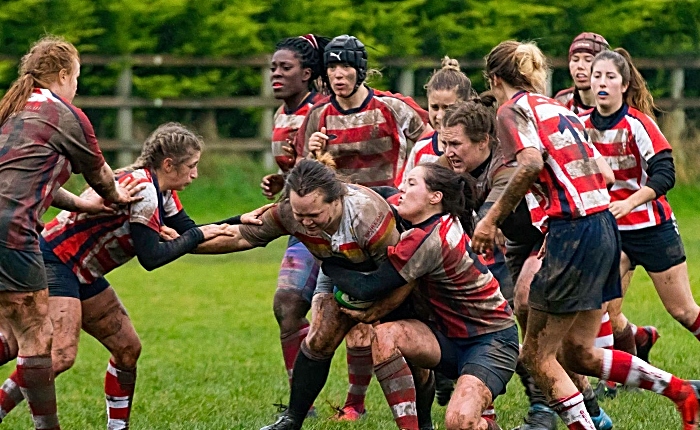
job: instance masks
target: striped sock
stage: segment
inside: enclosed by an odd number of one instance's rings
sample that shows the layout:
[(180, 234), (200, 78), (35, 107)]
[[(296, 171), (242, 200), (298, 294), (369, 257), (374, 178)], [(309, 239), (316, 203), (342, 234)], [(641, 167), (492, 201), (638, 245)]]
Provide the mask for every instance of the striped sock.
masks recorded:
[(56, 398), (54, 380), (54, 372), (52, 368), (52, 361), (50, 355), (40, 355), (27, 357), (19, 356), (17, 359), (17, 382), (24, 397), (27, 401), (29, 407), (37, 430), (60, 430), (59, 420), (57, 414)]
[(608, 312), (605, 312), (602, 318), (601, 325), (597, 336), (594, 343), (595, 347), (600, 348), (605, 348), (612, 349), (614, 342), (613, 331)]
[(691, 326), (687, 327), (687, 328), (696, 338), (696, 339), (700, 340), (700, 312), (699, 314), (695, 321)]
[(5, 364), (11, 360), (16, 357), (11, 356), (10, 346), (5, 336), (0, 332), (0, 366)]
[(346, 400), (344, 407), (351, 407), (361, 414), (365, 409), (365, 399), (368, 387), (371, 381), (373, 370), (373, 366), (371, 346), (367, 347), (353, 348), (347, 347), (347, 359), (349, 382), (349, 387)]
[(136, 369), (130, 370), (126, 370), (118, 369), (113, 361), (110, 359), (107, 369), (104, 386), (106, 399), (108, 422), (107, 430), (124, 430), (129, 428), (129, 418), (133, 400), (136, 377)]
[(285, 366), (288, 376), (290, 387), (292, 383), (293, 370), (295, 362), (301, 346), (301, 344), (308, 334), (309, 330), (309, 325), (308, 323), (301, 326), (299, 330), (291, 334), (281, 337), (281, 344)]
[(0, 423), (4, 417), (19, 403), (24, 399), (18, 383), (18, 375), (16, 369), (3, 384), (0, 390)]
[(687, 394), (683, 390), (684, 382), (670, 373), (657, 368), (636, 357), (624, 352), (615, 350), (604, 350), (604, 354), (601, 378), (617, 382), (632, 387), (637, 387), (663, 395), (674, 401), (683, 400)]
[(583, 396), (578, 392), (573, 395), (556, 401), (551, 406), (552, 409), (557, 412), (566, 425), (569, 430), (596, 430), (596, 429), (584, 405)]
[(389, 405), (391, 409), (398, 428), (408, 430), (419, 430), (416, 403), (416, 390), (412, 375), (409, 367), (402, 355), (396, 354), (384, 362), (379, 364), (374, 367), (375, 373)]

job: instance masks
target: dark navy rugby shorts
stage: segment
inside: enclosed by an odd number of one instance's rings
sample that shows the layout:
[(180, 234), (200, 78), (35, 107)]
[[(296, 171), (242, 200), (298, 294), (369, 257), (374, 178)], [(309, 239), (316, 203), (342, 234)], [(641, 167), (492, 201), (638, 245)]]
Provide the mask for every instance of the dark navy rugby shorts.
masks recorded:
[(629, 258), (633, 268), (638, 265), (643, 267), (648, 272), (656, 273), (665, 271), (686, 261), (686, 256), (681, 238), (678, 229), (676, 220), (672, 219), (659, 225), (636, 230), (630, 230), (620, 231), (622, 246), (622, 250)]
[(90, 284), (82, 284), (70, 267), (61, 261), (46, 244), (42, 239), (42, 251), (50, 297), (70, 297), (79, 299), (83, 301), (95, 296), (108, 288), (110, 285), (104, 277), (100, 277)]

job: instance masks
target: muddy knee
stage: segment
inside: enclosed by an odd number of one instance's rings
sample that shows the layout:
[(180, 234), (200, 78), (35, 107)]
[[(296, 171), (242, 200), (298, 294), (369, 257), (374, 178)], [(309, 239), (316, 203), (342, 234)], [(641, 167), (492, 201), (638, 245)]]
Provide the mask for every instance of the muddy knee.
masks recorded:
[(137, 338), (118, 350), (112, 351), (112, 356), (114, 357), (115, 363), (119, 368), (130, 369), (135, 368), (142, 349), (141, 341)]
[(300, 296), (278, 290), (275, 294), (273, 302), (273, 312), (280, 328), (280, 333), (285, 334), (289, 334), (298, 331), (300, 326), (308, 321), (305, 317), (309, 310), (310, 304)]
[(60, 348), (52, 350), (52, 366), (56, 375), (57, 375), (70, 369), (74, 364), (76, 357), (77, 350), (72, 348)]

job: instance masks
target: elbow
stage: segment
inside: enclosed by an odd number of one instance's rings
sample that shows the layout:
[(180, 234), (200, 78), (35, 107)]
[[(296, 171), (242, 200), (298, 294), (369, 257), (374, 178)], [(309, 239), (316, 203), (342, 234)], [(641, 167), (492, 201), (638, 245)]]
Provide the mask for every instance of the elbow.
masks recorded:
[(529, 177), (536, 178), (544, 168), (544, 161), (540, 158), (534, 158), (534, 157), (526, 160), (521, 164), (523, 169)]
[(137, 256), (138, 260), (141, 266), (146, 270), (150, 272), (154, 270), (159, 267), (152, 259), (144, 258)]

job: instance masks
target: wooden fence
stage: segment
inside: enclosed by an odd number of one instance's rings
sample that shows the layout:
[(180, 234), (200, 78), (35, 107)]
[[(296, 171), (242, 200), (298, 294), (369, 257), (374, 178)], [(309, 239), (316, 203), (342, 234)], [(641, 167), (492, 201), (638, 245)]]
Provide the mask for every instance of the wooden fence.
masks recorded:
[[(100, 142), (103, 149), (119, 151), (118, 165), (128, 164), (142, 144), (134, 139), (133, 110), (147, 108), (167, 108), (209, 111), (215, 119), (216, 109), (261, 108), (264, 112), (256, 138), (225, 138), (218, 136), (207, 136), (207, 150), (258, 152), (269, 152), (273, 112), (281, 102), (273, 98), (270, 84), (269, 57), (265, 55), (246, 58), (203, 58), (179, 57), (168, 55), (134, 55), (123, 57), (92, 55), (82, 55), (81, 61), (83, 65), (117, 66), (121, 69), (113, 96), (80, 96), (75, 98), (75, 104), (82, 108), (117, 110), (115, 139), (101, 138)], [(132, 96), (132, 81), (135, 68), (181, 68), (203, 67), (232, 68), (250, 67), (259, 69), (262, 82), (259, 95), (251, 96), (162, 99), (148, 99)], [(654, 59), (636, 58), (635, 63), (640, 70), (670, 70), (671, 97), (656, 100), (657, 105), (666, 112), (661, 126), (671, 142), (680, 141), (686, 130), (685, 109), (700, 108), (700, 98), (684, 98), (685, 70), (700, 69), (700, 58), (682, 58)], [(431, 70), (439, 67), (439, 61), (433, 58), (404, 58), (400, 59), (383, 59), (382, 67), (400, 69), (399, 76), (395, 90), (405, 95), (414, 96), (417, 102), (423, 106), (428, 104), (423, 94), (415, 95), (417, 86), (415, 80), (416, 71), (423, 69)], [(460, 59), (460, 64), (465, 71), (478, 70), (483, 67), (483, 60)], [(566, 58), (554, 58), (551, 63), (554, 69), (568, 69)], [(0, 56), (0, 60), (18, 61), (15, 57)]]

